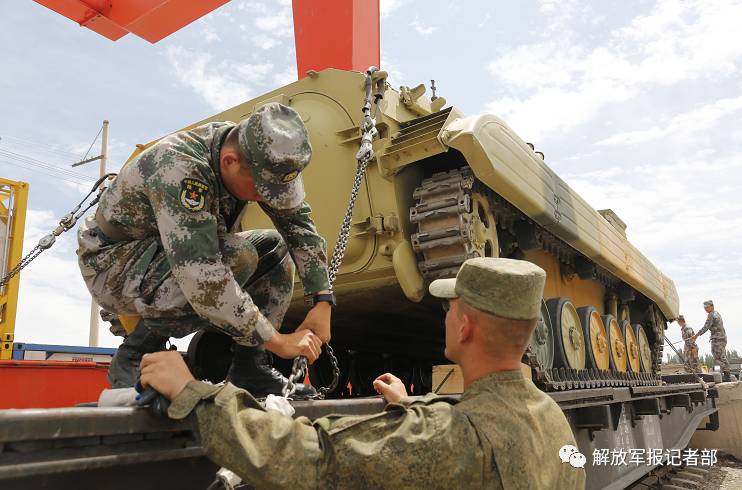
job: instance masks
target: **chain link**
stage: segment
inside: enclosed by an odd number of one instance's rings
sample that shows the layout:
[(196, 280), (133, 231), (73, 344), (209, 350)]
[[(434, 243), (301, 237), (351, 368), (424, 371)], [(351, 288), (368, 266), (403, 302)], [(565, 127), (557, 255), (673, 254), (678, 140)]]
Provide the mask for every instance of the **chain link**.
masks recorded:
[[(56, 237), (73, 228), (79, 218), (92, 207), (98, 203), (100, 195), (105, 188), (99, 188), (104, 181), (109, 178), (115, 177), (116, 173), (109, 173), (99, 178), (90, 191), (71, 212), (67, 214), (59, 221), (59, 225), (49, 234), (41, 238), (36, 246), (14, 267), (0, 280), (0, 288), (4, 287), (23, 269), (27, 266), (45, 250), (51, 247), (56, 242)], [(97, 189), (99, 193), (81, 212), (80, 209), (83, 204)]]
[[(362, 134), (360, 147), (356, 155), (357, 165), (354, 181), (348, 205), (339, 231), (337, 240), (328, 269), (329, 287), (332, 288), (346, 251), (347, 244), (349, 237), (353, 212), (361, 185), (368, 165), (374, 156), (372, 143), (378, 132), (375, 126), (376, 120), (370, 116), (372, 99), (376, 107), (374, 116), (378, 115), (379, 103), (382, 99), (385, 88), (385, 77), (379, 77), (374, 83), (373, 74), (379, 70), (375, 67), (370, 67), (367, 72), (365, 86), (365, 96), (363, 109), (364, 117), (360, 127)], [(308, 363), (305, 357), (301, 356), (294, 359), (291, 375), (287, 377), (287, 382), (282, 391), (282, 395), (288, 399), (295, 391), (298, 383), (302, 381), (308, 368)], [(319, 388), (312, 399), (323, 399), (338, 386), (340, 372), (337, 359), (331, 346), (327, 343), (325, 347), (333, 372), (333, 378), (328, 386)]]
[(19, 263), (0, 280), (0, 287), (6, 286), (15, 275), (16, 275), (39, 255), (44, 249), (37, 245), (19, 262)]

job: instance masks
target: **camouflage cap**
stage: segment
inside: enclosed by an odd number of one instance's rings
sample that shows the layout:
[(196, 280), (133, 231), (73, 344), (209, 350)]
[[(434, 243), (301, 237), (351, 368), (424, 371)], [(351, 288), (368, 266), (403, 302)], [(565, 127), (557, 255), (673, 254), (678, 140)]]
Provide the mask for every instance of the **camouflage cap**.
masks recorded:
[(713, 302), (712, 300), (708, 300), (703, 302), (704, 307), (709, 306), (714, 306)]
[(683, 321), (684, 323), (685, 319), (683, 315), (678, 315), (678, 316), (676, 320), (678, 322)]
[(539, 318), (546, 275), (545, 271), (531, 262), (504, 258), (473, 258), (464, 262), (455, 279), (441, 279), (431, 282), (429, 289), (433, 296), (441, 298), (460, 298), (474, 308), (499, 317), (517, 320), (530, 320)]
[(240, 149), (248, 165), (251, 169), (256, 188), (267, 204), (278, 209), (290, 209), (299, 206), (305, 197), (303, 182), (299, 174), (309, 163), (312, 153), (307, 130), (299, 114), (292, 108), (274, 102), (262, 106), (238, 124), (238, 138)]

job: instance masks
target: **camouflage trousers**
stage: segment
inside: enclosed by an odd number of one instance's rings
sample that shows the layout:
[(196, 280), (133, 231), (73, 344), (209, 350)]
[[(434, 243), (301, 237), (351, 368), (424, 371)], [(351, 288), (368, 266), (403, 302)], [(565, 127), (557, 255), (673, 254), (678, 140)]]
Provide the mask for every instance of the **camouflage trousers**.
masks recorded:
[(685, 347), (683, 352), (683, 356), (685, 360), (684, 365), (685, 369), (687, 373), (700, 373), (701, 371), (699, 359), (698, 354), (698, 347), (686, 346)]
[[(213, 328), (233, 337), (244, 337), (247, 333), (230, 326), (220, 327), (197, 315), (175, 280), (158, 236), (124, 242), (110, 242), (98, 232), (86, 237), (87, 229), (80, 237), (80, 266), (83, 278), (92, 296), (102, 308), (117, 314), (136, 314), (142, 316), (144, 325), (159, 335), (180, 338), (204, 328)], [(274, 230), (254, 230), (231, 234), (223, 234), (218, 237), (222, 260), (231, 270), (237, 283), (247, 292), (261, 312), (276, 329), (280, 328), (292, 296), (295, 267), (282, 237)], [(95, 258), (85, 254), (85, 249), (96, 252)], [(84, 264), (96, 264), (95, 269)], [(96, 240), (92, 245), (85, 240)]]
[(726, 354), (726, 349), (727, 339), (717, 339), (711, 338), (711, 350), (712, 354), (716, 361), (719, 365), (722, 373), (726, 373), (730, 372), (730, 366)]

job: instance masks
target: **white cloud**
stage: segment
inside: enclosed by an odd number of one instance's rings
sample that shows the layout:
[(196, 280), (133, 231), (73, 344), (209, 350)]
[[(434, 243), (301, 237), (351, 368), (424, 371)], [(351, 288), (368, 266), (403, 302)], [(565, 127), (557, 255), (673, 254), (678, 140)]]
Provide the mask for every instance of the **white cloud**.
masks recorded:
[(205, 42), (210, 43), (214, 42), (221, 41), (221, 38), (215, 30), (211, 26), (207, 25), (202, 31), (202, 38)]
[(634, 144), (652, 141), (675, 134), (681, 134), (691, 138), (694, 133), (714, 127), (721, 119), (742, 109), (742, 97), (724, 99), (703, 106), (697, 109), (677, 115), (659, 125), (643, 130), (639, 130), (622, 132), (597, 142), (596, 145), (619, 145)]
[(263, 63), (261, 64), (234, 64), (233, 66), (234, 72), (239, 76), (237, 78), (252, 82), (263, 81), (267, 75), (271, 73), (273, 69), (273, 65), (270, 63)]
[(399, 64), (398, 64), (392, 60), (382, 51), (380, 57), (380, 69), (388, 73), (388, 82), (393, 86), (397, 87), (405, 84), (405, 75), (401, 70)]
[[(539, 139), (550, 133), (558, 133), (588, 121), (609, 104), (628, 100), (645, 87), (673, 85), (681, 81), (708, 78), (719, 79), (734, 72), (742, 57), (742, 32), (734, 19), (742, 18), (742, 4), (735, 2), (679, 2), (666, 0), (659, 2), (650, 14), (635, 18), (626, 26), (611, 32), (608, 41), (601, 46), (588, 46), (572, 40), (577, 37), (565, 29), (558, 38), (520, 46), (497, 58), (489, 66), (490, 72), (507, 86), (530, 92), (525, 96), (504, 96), (490, 103), (488, 108), (503, 116), (528, 138)], [(550, 2), (541, 5), (548, 10)], [(577, 109), (563, 112), (569, 106)]]
[(199, 51), (191, 50), (178, 46), (170, 46), (167, 52), (169, 60), (175, 73), (176, 78), (180, 83), (189, 87), (202, 97), (214, 110), (223, 110), (252, 98), (252, 91), (250, 87), (245, 81), (256, 82), (264, 80), (273, 65), (267, 64), (242, 64), (224, 60), (220, 62), (214, 61), (211, 54)]
[(238, 4), (237, 8), (254, 17), (252, 21), (255, 28), (279, 37), (293, 37), (293, 15), (290, 0), (272, 3), (258, 2), (242, 2)]
[(416, 33), (422, 36), (428, 36), (432, 34), (437, 28), (436, 27), (424, 25), (419, 18), (415, 17), (409, 24), (410, 27), (413, 27)]
[(395, 11), (407, 3), (407, 0), (380, 0), (380, 15), (382, 19), (389, 16)]
[(273, 82), (275, 86), (284, 86), (296, 81), (298, 80), (296, 65), (292, 65), (281, 71), (275, 72), (273, 75)]
[(272, 37), (268, 36), (264, 34), (258, 34), (252, 37), (252, 42), (259, 48), (264, 50), (268, 50), (274, 47), (279, 44), (279, 41)]

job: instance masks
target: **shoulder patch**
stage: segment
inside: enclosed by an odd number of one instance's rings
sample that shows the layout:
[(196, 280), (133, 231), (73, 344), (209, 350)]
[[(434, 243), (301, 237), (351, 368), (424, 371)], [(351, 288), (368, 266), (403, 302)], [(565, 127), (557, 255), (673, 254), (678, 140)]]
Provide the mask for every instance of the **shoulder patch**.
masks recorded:
[(186, 178), (181, 181), (180, 190), (180, 201), (182, 206), (187, 210), (195, 212), (200, 211), (205, 207), (209, 186), (205, 183), (199, 180), (190, 178)]

